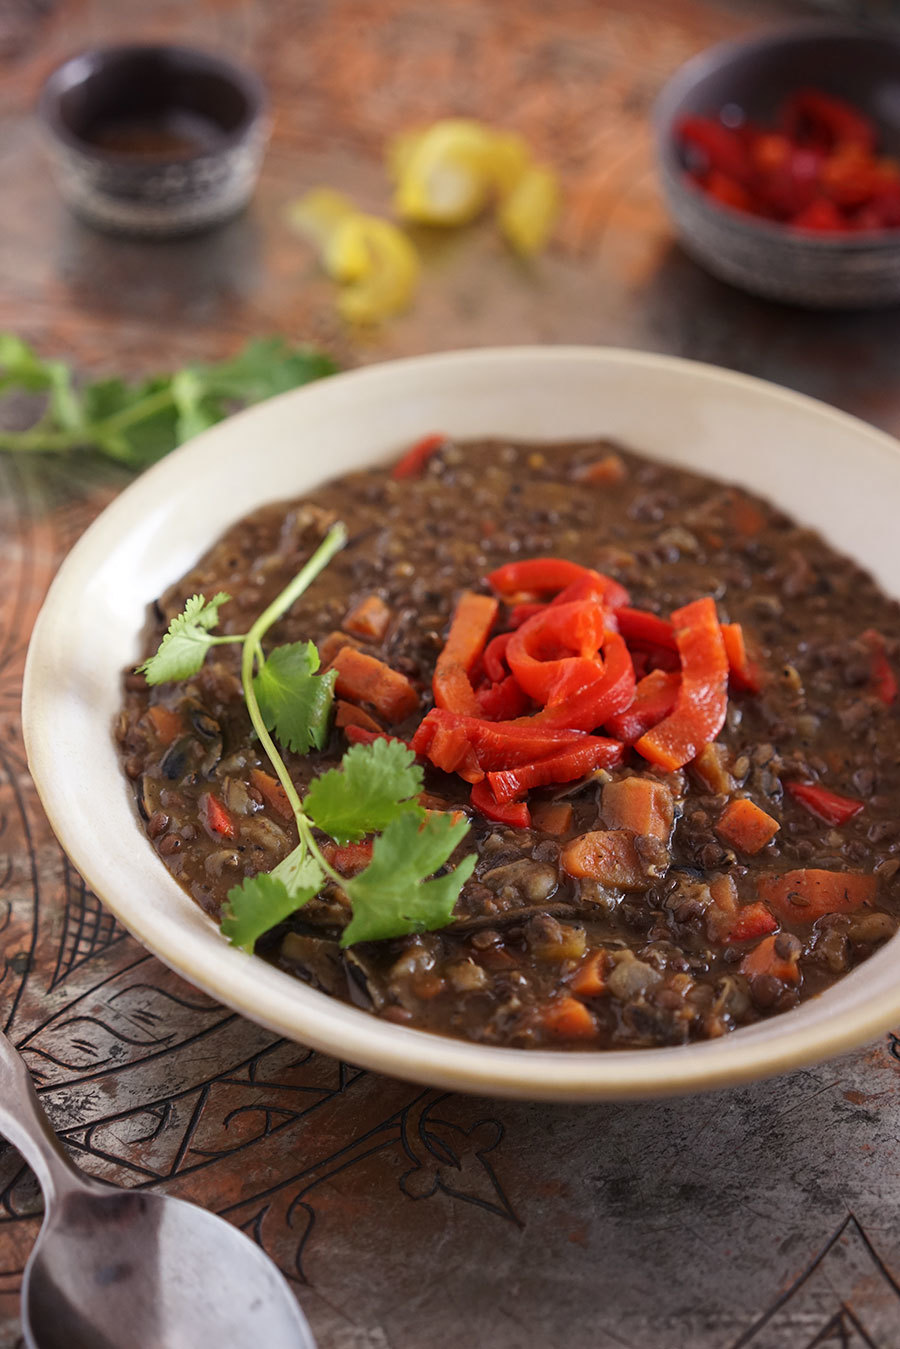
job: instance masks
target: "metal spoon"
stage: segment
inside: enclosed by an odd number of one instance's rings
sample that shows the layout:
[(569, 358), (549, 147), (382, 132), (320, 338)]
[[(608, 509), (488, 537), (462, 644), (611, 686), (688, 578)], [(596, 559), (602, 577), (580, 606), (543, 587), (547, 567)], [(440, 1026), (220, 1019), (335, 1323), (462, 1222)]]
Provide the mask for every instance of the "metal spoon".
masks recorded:
[(45, 1220), (26, 1267), (22, 1295), (22, 1318), (26, 1349), (195, 1349), (204, 1343), (225, 1349), (315, 1349), (314, 1339), (292, 1292), (275, 1265), (255, 1243), (225, 1221), (189, 1203), (141, 1191), (122, 1191), (84, 1176), (70, 1161), (38, 1102), (24, 1062), (5, 1036), (0, 1033), (0, 1133), (13, 1143), (35, 1171), (45, 1199)]

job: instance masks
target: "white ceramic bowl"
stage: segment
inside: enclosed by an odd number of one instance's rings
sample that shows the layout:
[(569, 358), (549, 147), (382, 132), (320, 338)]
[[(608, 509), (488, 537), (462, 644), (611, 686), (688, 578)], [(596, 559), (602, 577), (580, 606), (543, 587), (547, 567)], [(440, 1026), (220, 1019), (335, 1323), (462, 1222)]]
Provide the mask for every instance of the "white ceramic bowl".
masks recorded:
[(139, 478), (95, 522), (68, 557), (53, 584), (34, 630), (25, 676), (24, 723), (30, 767), (51, 823), (77, 869), (123, 924), (165, 963), (224, 1003), (275, 1031), (351, 1062), (404, 1078), (481, 1094), (564, 1100), (642, 1097), (722, 1086), (788, 1070), (859, 1045), (900, 1020), (900, 936), (824, 994), (791, 1011), (711, 1042), (624, 1052), (536, 1052), (478, 1046), (379, 1021), (229, 946), (212, 923), (169, 876), (142, 831), (112, 743), (111, 725), (120, 701), (120, 671), (137, 657), (146, 604), (187, 569), (227, 526), (259, 504), (303, 492), (330, 476), (393, 456), (424, 432), (439, 428), (460, 437), (505, 436), (546, 441), (609, 435), (659, 458), (739, 483), (767, 496), (866, 565), (890, 594), (900, 593), (895, 513), (900, 496), (900, 446), (886, 435), (804, 396), (702, 364), (618, 350), (528, 347), (455, 353), (400, 361), (345, 374), (265, 403), (205, 433)]

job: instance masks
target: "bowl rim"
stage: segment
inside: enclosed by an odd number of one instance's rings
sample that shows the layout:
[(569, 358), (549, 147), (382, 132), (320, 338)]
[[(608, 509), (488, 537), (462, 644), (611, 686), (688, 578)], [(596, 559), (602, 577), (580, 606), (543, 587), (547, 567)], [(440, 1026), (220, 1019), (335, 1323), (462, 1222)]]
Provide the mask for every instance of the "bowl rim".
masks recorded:
[[(160, 927), (120, 884), (119, 892), (105, 884), (101, 855), (68, 812), (71, 792), (59, 778), (57, 748), (46, 706), (57, 692), (51, 680), (54, 631), (81, 591), (77, 568), (133, 524), (144, 500), (205, 456), (225, 427), (251, 430), (255, 418), (303, 401), (326, 409), (382, 381), (388, 391), (398, 376), (417, 388), (431, 371), (458, 374), (474, 363), (493, 367), (575, 362), (596, 370), (597, 364), (670, 374), (721, 390), (730, 388), (764, 397), (771, 404), (803, 409), (866, 438), (875, 452), (897, 461), (900, 445), (893, 437), (813, 398), (754, 377), (682, 358), (617, 348), (522, 346), (455, 351), (386, 362), (345, 372), (248, 409), (198, 436), (145, 472), (112, 501), (74, 546), (51, 584), (30, 640), (23, 683), (23, 729), (29, 768), (52, 829), (84, 879), (122, 923), (151, 952), (193, 984), (255, 1022), (323, 1052), (392, 1076), (479, 1095), (562, 1101), (641, 1099), (731, 1086), (833, 1057), (881, 1034), (900, 1020), (900, 979), (873, 999), (809, 1027), (794, 1020), (803, 1010), (783, 1014), (711, 1041), (651, 1049), (611, 1051), (522, 1050), (480, 1045), (382, 1021), (265, 966), (278, 979), (257, 981), (259, 963), (223, 943), (215, 924), (203, 914), (202, 958), (185, 954), (185, 932), (170, 918)], [(896, 963), (900, 934), (870, 961)], [(153, 853), (147, 855), (160, 882), (181, 889)], [(290, 1025), (285, 1025), (286, 988), (290, 987)]]
[(725, 219), (735, 227), (770, 243), (813, 249), (823, 253), (851, 254), (900, 247), (900, 226), (855, 231), (851, 234), (807, 230), (764, 219), (712, 199), (686, 174), (680, 159), (674, 128), (677, 107), (697, 83), (715, 68), (725, 67), (739, 56), (817, 38), (833, 38), (841, 41), (877, 38), (900, 49), (900, 33), (861, 22), (813, 18), (767, 28), (747, 35), (724, 39), (696, 53), (675, 70), (657, 94), (651, 112), (657, 158), (663, 179), (673, 189), (689, 194), (692, 202), (712, 220)]
[[(96, 44), (72, 53), (56, 66), (43, 82), (37, 100), (37, 115), (52, 138), (84, 157), (111, 167), (145, 168), (148, 173), (218, 158), (246, 142), (268, 116), (268, 95), (262, 79), (251, 68), (210, 49), (179, 43), (151, 42)], [(61, 96), (70, 85), (85, 83), (95, 78), (105, 66), (143, 56), (175, 59), (202, 72), (215, 74), (238, 90), (245, 100), (246, 110), (238, 125), (230, 131), (224, 131), (215, 146), (186, 155), (145, 157), (99, 146), (75, 134), (59, 113)]]

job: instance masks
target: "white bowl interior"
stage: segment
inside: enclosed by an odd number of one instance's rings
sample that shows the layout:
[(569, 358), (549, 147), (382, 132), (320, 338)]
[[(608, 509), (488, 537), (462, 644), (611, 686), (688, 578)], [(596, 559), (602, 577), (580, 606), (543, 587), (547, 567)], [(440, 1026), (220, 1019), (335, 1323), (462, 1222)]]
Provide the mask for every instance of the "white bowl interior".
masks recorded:
[(834, 1054), (872, 1036), (900, 1018), (900, 937), (823, 995), (790, 1012), (714, 1041), (674, 1048), (606, 1053), (527, 1052), (468, 1044), (381, 1022), (233, 949), (166, 871), (142, 831), (109, 732), (121, 698), (120, 671), (137, 657), (146, 605), (187, 569), (227, 526), (259, 504), (295, 495), (345, 471), (392, 456), (425, 432), (442, 429), (458, 437), (504, 436), (547, 441), (608, 435), (653, 456), (739, 483), (767, 496), (865, 565), (890, 594), (900, 594), (895, 518), (900, 492), (900, 445), (866, 425), (802, 396), (726, 371), (665, 357), (590, 348), (513, 348), (423, 357), (353, 372), (274, 399), (203, 434), (138, 479), (95, 521), (61, 568), (37, 622), (27, 662), (23, 708), (29, 763), (45, 809), (64, 848), (92, 888), (142, 942), (185, 977), (259, 1023), (329, 1053), (396, 1076), (487, 1094), (568, 1100), (647, 1096), (734, 1083)]

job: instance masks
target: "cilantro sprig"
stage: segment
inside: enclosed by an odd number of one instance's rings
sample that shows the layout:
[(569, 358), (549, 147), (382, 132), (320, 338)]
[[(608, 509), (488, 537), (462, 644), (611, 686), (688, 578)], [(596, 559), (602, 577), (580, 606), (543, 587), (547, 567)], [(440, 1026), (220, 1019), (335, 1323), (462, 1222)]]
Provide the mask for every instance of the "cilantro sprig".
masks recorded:
[[(466, 856), (452, 871), (443, 868), (470, 828), (466, 819), (425, 812), (418, 802), (424, 779), (413, 752), (400, 741), (383, 739), (348, 749), (339, 766), (315, 778), (301, 800), (275, 741), (299, 753), (325, 745), (334, 695), (335, 672), (319, 674), (319, 654), (313, 642), (292, 643), (265, 653), (262, 639), (347, 542), (344, 525), (335, 525), (297, 576), (243, 634), (215, 634), (220, 608), (231, 598), (222, 591), (208, 602), (203, 595), (192, 596), (170, 625), (156, 653), (140, 666), (149, 684), (187, 679), (198, 673), (213, 645), (241, 644), (241, 685), (252, 726), (290, 802), (298, 832), (298, 845), (268, 873), (258, 873), (230, 890), (220, 927), (232, 943), (251, 953), (260, 936), (298, 910), (332, 881), (349, 897), (353, 915), (342, 936), (342, 946), (444, 927), (450, 920), (459, 891), (474, 869), (475, 855)], [(316, 837), (316, 830), (342, 845), (375, 834), (370, 864), (356, 876), (347, 879), (334, 868)]]
[(251, 340), (234, 358), (214, 364), (193, 365), (134, 384), (115, 378), (76, 385), (71, 367), (59, 360), (43, 360), (32, 348), (12, 333), (0, 333), (0, 398), (17, 393), (43, 397), (43, 412), (29, 428), (18, 431), (0, 430), (0, 451), (29, 452), (64, 452), (90, 448), (138, 470), (159, 459), (183, 441), (222, 420), (229, 412), (330, 374), (337, 368), (328, 356), (309, 348), (293, 348), (278, 337)]

